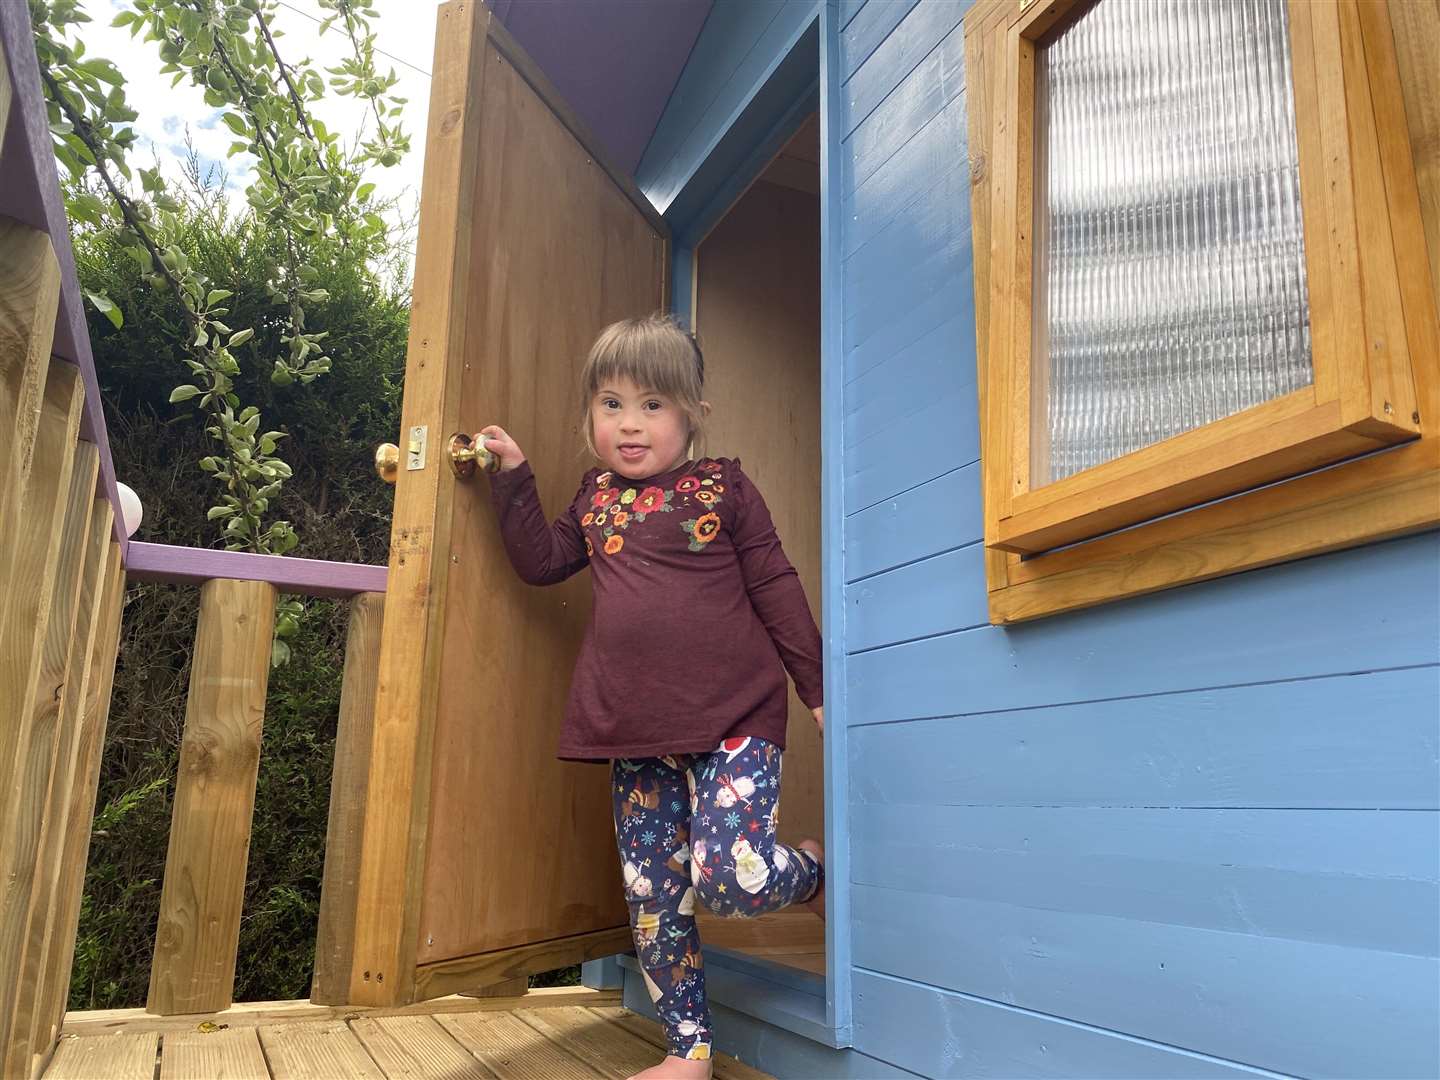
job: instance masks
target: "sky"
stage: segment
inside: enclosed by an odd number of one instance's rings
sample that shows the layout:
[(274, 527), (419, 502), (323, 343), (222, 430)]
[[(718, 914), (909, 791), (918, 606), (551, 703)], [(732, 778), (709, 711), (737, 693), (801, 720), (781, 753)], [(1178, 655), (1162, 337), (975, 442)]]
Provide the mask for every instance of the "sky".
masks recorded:
[[(127, 0), (83, 0), (82, 7), (92, 21), (81, 28), (87, 57), (106, 57), (124, 74), (127, 99), (138, 115), (136, 147), (131, 151), (132, 166), (151, 166), (157, 155), (167, 174), (178, 177), (185, 152), (186, 130), (203, 163), (223, 166), (231, 199), (239, 208), (255, 162), (249, 154), (228, 160), (225, 153), (235, 137), (219, 119), (220, 113), (204, 103), (202, 91), (185, 80), (172, 88), (173, 74), (161, 75), (155, 43), (130, 37), (129, 28), (113, 28), (109, 25), (118, 12), (131, 9)], [(435, 0), (371, 0), (380, 17), (371, 23), (377, 37), (377, 66), (383, 74), (393, 68), (400, 79), (393, 92), (408, 99), (401, 121), (411, 140), (411, 150), (399, 164), (388, 169), (374, 166), (368, 178), (377, 184), (376, 197), (399, 196), (397, 222), (411, 219), (418, 203), (435, 28)], [(318, 26), (325, 13), (313, 0), (278, 0), (279, 6), (270, 26), (280, 53), (287, 65), (301, 57), (313, 58), (322, 77), (330, 78), (323, 68), (336, 65), (350, 49), (343, 29), (331, 28), (322, 38)], [(349, 145), (366, 117), (366, 106), (354, 99), (335, 96), (315, 105), (316, 115)]]

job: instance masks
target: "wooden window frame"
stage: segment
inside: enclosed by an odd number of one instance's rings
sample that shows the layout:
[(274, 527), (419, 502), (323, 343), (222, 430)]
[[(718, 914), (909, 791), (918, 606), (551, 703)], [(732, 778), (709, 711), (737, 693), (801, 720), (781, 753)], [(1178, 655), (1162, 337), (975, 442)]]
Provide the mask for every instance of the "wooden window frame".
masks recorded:
[[(1034, 63), (1036, 42), (1083, 6), (1085, 1), (982, 0), (965, 17), (988, 581), (992, 622), (1013, 622), (1440, 525), (1440, 469), (1437, 296), (1440, 199), (1434, 157), (1433, 111), (1415, 108), (1440, 86), (1424, 51), (1440, 45), (1440, 33), (1429, 13), (1401, 12), (1405, 34), (1396, 35), (1386, 0), (1290, 0), (1290, 31), (1315, 376), (1313, 385), (1035, 490), (1029, 489), (1031, 256)], [(1411, 144), (1426, 166), (1418, 176)]]

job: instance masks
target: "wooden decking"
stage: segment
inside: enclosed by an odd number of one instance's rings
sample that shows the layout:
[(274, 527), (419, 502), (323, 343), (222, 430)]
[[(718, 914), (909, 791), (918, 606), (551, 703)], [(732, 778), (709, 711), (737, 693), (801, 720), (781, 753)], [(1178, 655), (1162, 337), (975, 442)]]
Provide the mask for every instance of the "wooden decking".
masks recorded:
[[(155, 1017), (140, 1010), (71, 1014), (43, 1077), (47, 1080), (319, 1080), (403, 1078), (407, 1080), (621, 1080), (663, 1058), (664, 1037), (658, 1025), (619, 1006), (619, 992), (565, 989), (494, 999), (449, 998), (400, 1010), (351, 1010), (313, 1006), (303, 1002), (238, 1006), (208, 1019)], [(716, 1060), (715, 1076), (724, 1080), (765, 1080), (766, 1075), (722, 1054)]]

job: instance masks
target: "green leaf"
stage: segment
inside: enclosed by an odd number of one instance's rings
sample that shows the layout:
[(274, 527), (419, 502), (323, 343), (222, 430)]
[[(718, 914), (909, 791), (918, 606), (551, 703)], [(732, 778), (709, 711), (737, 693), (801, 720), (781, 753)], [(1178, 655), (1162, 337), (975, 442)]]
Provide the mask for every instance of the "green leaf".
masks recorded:
[(230, 507), (222, 505), (209, 508), (207, 515), (207, 520), (213, 520), (230, 515), (233, 511)]
[(357, 201), (364, 201), (368, 199), (375, 188), (375, 183), (364, 183), (358, 187), (355, 193), (355, 197)]
[(210, 307), (222, 300), (226, 299), (233, 295), (232, 290), (218, 289), (214, 289), (207, 294), (206, 301), (206, 308)]
[(279, 668), (287, 665), (291, 655), (290, 647), (286, 642), (277, 637), (272, 642), (271, 668)]
[(116, 329), (120, 329), (123, 324), (123, 315), (119, 308), (107, 296), (86, 289), (86, 296), (100, 313), (104, 314)]
[(196, 386), (187, 384), (175, 388), (171, 393), (169, 399), (170, 403), (176, 403), (186, 401), (195, 397), (201, 393), (200, 389)]
[(235, 333), (229, 338), (228, 345), (229, 348), (234, 348), (247, 342), (254, 336), (254, 328), (245, 328)]

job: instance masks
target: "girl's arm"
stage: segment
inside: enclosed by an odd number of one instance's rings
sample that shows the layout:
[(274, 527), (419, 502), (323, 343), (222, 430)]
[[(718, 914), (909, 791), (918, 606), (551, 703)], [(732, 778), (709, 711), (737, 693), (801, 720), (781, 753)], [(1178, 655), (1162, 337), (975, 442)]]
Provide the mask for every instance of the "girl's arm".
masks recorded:
[(519, 577), (529, 585), (548, 585), (563, 581), (588, 565), (584, 536), (571, 504), (552, 524), (546, 521), (532, 471), (519, 448), (501, 428), (491, 427), (483, 430), (489, 437), (486, 446), (501, 459), (501, 471), (491, 476), (491, 494), (507, 553)]
[(816, 713), (823, 704), (823, 673), (820, 636), (797, 573), (784, 553), (764, 498), (735, 463), (730, 472), (734, 510), (732, 538), (751, 603), (771, 636), (804, 704)]

